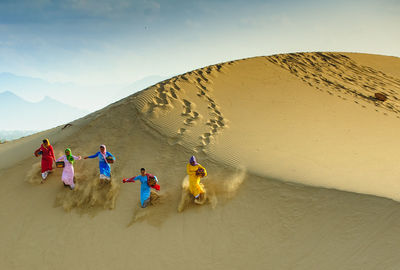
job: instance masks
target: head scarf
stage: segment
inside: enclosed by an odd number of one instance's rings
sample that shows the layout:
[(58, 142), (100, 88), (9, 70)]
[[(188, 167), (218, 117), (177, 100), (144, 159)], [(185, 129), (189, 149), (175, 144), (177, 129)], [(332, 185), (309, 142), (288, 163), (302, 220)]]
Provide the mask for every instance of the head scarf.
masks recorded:
[(100, 148), (100, 153), (103, 157), (105, 162), (107, 162), (106, 157), (106, 146), (105, 145), (101, 145), (99, 146), (104, 148), (104, 152), (103, 153), (101, 149)]
[(195, 156), (191, 156), (191, 157), (189, 161), (190, 163), (194, 162), (194, 165), (198, 165), (198, 162), (197, 164)]
[[(46, 139), (42, 140), (47, 142), (47, 146), (50, 146), (50, 143), (48, 138), (44, 138)], [(46, 148), (47, 148), (44, 144), (43, 142), (43, 146)]]
[[(71, 149), (70, 148), (66, 148), (68, 149), (65, 149), (66, 159), (68, 160), (71, 165), (73, 165), (74, 161), (74, 159), (72, 155)], [(68, 156), (66, 152), (69, 151), (70, 154)]]

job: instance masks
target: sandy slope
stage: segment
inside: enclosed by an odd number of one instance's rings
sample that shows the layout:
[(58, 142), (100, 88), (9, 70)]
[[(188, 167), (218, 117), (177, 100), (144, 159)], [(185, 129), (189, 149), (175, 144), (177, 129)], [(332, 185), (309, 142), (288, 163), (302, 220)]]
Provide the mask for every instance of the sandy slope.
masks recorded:
[[(142, 110), (150, 114), (147, 119), (163, 133), (189, 148), (199, 149), (212, 157), (235, 166), (242, 166), (259, 175), (294, 181), (309, 184), (378, 195), (400, 200), (400, 183), (397, 179), (400, 172), (395, 156), (400, 152), (400, 144), (396, 143), (400, 135), (399, 121), (400, 113), (400, 71), (398, 58), (380, 56), (379, 68), (386, 67), (385, 72), (376, 69), (376, 56), (355, 55), (363, 64), (358, 63), (345, 55), (333, 54), (295, 54), (255, 58), (232, 62), (216, 67), (205, 68), (160, 84), (154, 87), (153, 95), (142, 95), (140, 105), (146, 100)], [(384, 103), (371, 99), (375, 92), (385, 92), (389, 98)], [(392, 65), (394, 70), (390, 73), (385, 73)], [(164, 101), (162, 95), (166, 95), (168, 104)], [(174, 99), (174, 93), (180, 97)]]
[[(132, 268), (197, 269), (399, 269), (398, 244), (400, 236), (400, 208), (397, 202), (383, 198), (282, 182), (274, 179), (377, 195), (398, 200), (400, 190), (396, 157), (400, 149), (396, 140), (400, 134), (400, 62), (398, 58), (372, 55), (351, 54), (310, 53), (251, 58), (212, 66), (190, 72), (162, 82), (77, 121), (65, 129), (59, 127), (0, 146), (0, 206), (1, 269), (128, 269)], [(93, 160), (78, 161), (76, 165), (77, 190), (70, 192), (62, 187), (59, 170), (54, 173), (45, 185), (39, 184), (38, 161), (31, 154), (43, 137), (50, 137), (59, 156), (65, 147), (72, 147), (74, 154), (86, 155), (94, 153), (100, 143), (105, 143), (118, 160), (113, 166), (113, 183), (102, 186), (97, 180), (97, 162)], [(209, 202), (201, 207), (194, 205), (181, 187), (185, 176), (185, 163), (194, 152), (210, 174), (204, 181), (209, 195)], [(139, 184), (120, 184), (118, 180), (137, 173), (140, 167), (145, 167), (160, 178), (162, 190), (158, 204), (144, 210), (138, 208)], [(383, 103), (371, 98), (375, 92), (385, 92), (389, 99)]]

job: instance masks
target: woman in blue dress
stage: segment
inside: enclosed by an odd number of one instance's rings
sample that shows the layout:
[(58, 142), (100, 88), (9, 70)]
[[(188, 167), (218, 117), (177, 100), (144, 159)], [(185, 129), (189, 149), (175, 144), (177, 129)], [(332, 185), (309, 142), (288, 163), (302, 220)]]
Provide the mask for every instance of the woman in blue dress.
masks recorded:
[[(146, 173), (146, 172), (145, 168), (141, 168), (141, 174), (135, 177), (134, 177), (127, 179), (123, 179), (123, 183), (132, 182), (134, 182), (138, 180), (141, 182), (141, 193), (140, 197), (141, 205), (142, 208), (146, 208), (150, 203), (151, 201), (155, 200), (158, 196), (157, 194), (152, 192), (151, 189), (152, 188), (156, 189), (157, 191), (160, 190), (160, 186), (158, 184), (158, 180), (156, 176), (151, 174)], [(150, 183), (150, 179), (152, 179), (153, 183), (153, 184)]]
[(100, 178), (105, 180), (110, 181), (111, 175), (111, 168), (109, 163), (111, 163), (108, 159), (113, 161), (116, 159), (115, 158), (110, 152), (106, 151), (106, 147), (105, 145), (101, 145), (100, 147), (100, 151), (95, 154), (90, 156), (84, 157), (84, 159), (91, 158), (99, 158), (99, 162)]

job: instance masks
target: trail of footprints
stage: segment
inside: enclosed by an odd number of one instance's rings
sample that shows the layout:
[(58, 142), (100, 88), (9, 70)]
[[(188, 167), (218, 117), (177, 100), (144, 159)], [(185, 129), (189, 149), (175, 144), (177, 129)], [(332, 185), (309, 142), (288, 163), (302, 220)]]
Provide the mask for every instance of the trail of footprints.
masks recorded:
[(226, 127), (226, 119), (223, 115), (220, 108), (212, 97), (211, 94), (212, 90), (212, 77), (223, 71), (226, 65), (231, 65), (235, 63), (231, 61), (231, 62), (210, 66), (175, 77), (167, 81), (163, 81), (156, 85), (156, 95), (148, 104), (147, 114), (153, 112), (155, 108), (166, 109), (173, 109), (172, 100), (174, 99), (178, 101), (182, 104), (182, 109), (183, 125), (177, 131), (177, 137), (182, 137), (188, 129), (198, 124), (200, 119), (203, 117), (200, 113), (196, 111), (194, 103), (187, 99), (181, 97), (181, 93), (183, 94), (184, 90), (177, 85), (177, 81), (188, 81), (196, 86), (197, 90), (197, 96), (206, 102), (208, 111), (207, 119), (206, 123), (207, 127), (207, 131), (202, 134), (199, 138), (199, 142), (195, 149), (197, 152), (204, 151), (211, 141), (214, 135), (218, 134), (222, 129)]
[(173, 99), (179, 100), (178, 93), (182, 89), (176, 84), (177, 78), (173, 78), (173, 79), (156, 84), (156, 88), (157, 94), (149, 103), (148, 101), (148, 108), (147, 113), (151, 113), (156, 109), (154, 108), (167, 109), (172, 109), (173, 107), (171, 101)]
[[(385, 110), (400, 114), (400, 80), (367, 66), (359, 65), (350, 58), (344, 55), (336, 53), (294, 53), (290, 54), (276, 55), (266, 57), (267, 60), (289, 71), (310, 86), (322, 91), (326, 91), (329, 95), (334, 95), (347, 101), (346, 95), (350, 95), (364, 101), (372, 104)], [(389, 98), (384, 102), (377, 100), (373, 95), (378, 92), (382, 92)], [(357, 100), (353, 101), (365, 108), (365, 105), (360, 104)]]

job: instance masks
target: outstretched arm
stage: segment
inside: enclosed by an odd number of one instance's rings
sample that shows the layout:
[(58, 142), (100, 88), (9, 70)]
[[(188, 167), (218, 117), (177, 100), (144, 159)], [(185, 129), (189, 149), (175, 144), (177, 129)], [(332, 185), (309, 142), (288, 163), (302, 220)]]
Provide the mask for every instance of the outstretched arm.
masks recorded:
[(63, 156), (62, 156), (55, 161), (57, 162), (63, 159), (65, 157)]
[(135, 182), (135, 178), (137, 177), (130, 177), (132, 178), (124, 179), (123, 178), (123, 183), (130, 182)]
[(84, 157), (84, 159), (91, 158), (96, 158), (98, 156), (99, 152), (98, 152), (95, 154), (90, 156)]

